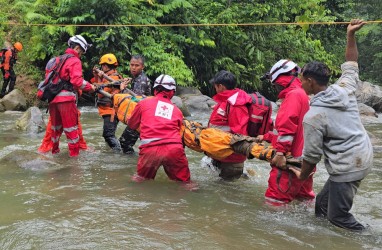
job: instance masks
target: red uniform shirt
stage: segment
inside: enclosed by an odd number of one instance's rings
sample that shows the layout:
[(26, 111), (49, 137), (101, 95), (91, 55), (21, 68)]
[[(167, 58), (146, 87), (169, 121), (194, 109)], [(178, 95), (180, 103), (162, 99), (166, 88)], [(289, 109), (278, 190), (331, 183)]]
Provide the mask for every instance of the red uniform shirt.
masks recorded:
[[(303, 134), (303, 127), (302, 122), (305, 115), (309, 109), (309, 99), (305, 92), (301, 87), (301, 82), (297, 77), (291, 76), (279, 76), (278, 83), (283, 86), (287, 87), (279, 93), (278, 98), (282, 100), (275, 122), (274, 133), (268, 133), (267, 139), (270, 139), (273, 147), (279, 152), (291, 152), (293, 157), (300, 157), (302, 153), (304, 141)], [(313, 178), (311, 175), (307, 180), (303, 181), (299, 180), (294, 174), (288, 171), (283, 171), (275, 166), (272, 166), (268, 182), (268, 187), (265, 193), (266, 198), (285, 202), (289, 202), (297, 198), (308, 199), (312, 199), (316, 196), (313, 191)]]
[[(309, 99), (305, 92), (301, 87), (301, 81), (296, 77), (289, 87), (280, 92), (278, 98), (283, 100), (279, 109), (275, 122), (275, 129), (272, 136), (267, 135), (266, 137), (271, 141), (273, 147), (279, 152), (288, 153), (286, 152), (291, 152), (294, 157), (301, 157), (304, 142), (303, 133), (303, 127), (302, 122), (305, 115), (309, 109)], [(286, 79), (287, 83), (291, 79)], [(290, 78), (293, 76), (287, 76)]]
[[(209, 121), (209, 127), (213, 127), (218, 128), (224, 131), (232, 133), (236, 133), (244, 135), (248, 135), (247, 130), (248, 123), (249, 119), (249, 112), (248, 108), (252, 101), (251, 97), (244, 91), (236, 88), (232, 90), (226, 90), (220, 93), (216, 94), (213, 98), (217, 103), (214, 108)], [(240, 154), (233, 154), (221, 161), (224, 162), (232, 162), (237, 163), (246, 161), (246, 156)]]
[(183, 117), (182, 113), (179, 108), (172, 104), (170, 100), (164, 97), (164, 92), (160, 92), (154, 97), (147, 98), (147, 99), (140, 101), (134, 110), (128, 124), (131, 129), (138, 129), (140, 126), (140, 134), (141, 144), (140, 148), (169, 143), (182, 143), (180, 135), (180, 128), (182, 123)]
[[(82, 66), (78, 53), (74, 50), (70, 48), (65, 50), (65, 54), (70, 54), (75, 55), (67, 59), (60, 70), (59, 75), (62, 80), (68, 81), (72, 84), (75, 91), (81, 90), (85, 91), (89, 91), (92, 89), (91, 84), (83, 79)], [(72, 92), (66, 90), (62, 90), (52, 101), (51, 103), (56, 103), (72, 101), (76, 101), (76, 94)]]

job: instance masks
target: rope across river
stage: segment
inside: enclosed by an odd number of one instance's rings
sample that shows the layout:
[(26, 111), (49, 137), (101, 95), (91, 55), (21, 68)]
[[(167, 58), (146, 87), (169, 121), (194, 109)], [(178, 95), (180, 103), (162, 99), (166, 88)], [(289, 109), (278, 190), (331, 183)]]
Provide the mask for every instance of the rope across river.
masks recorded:
[[(32, 23), (10, 22), (4, 22), (0, 23), (1, 25), (20, 26), (55, 26), (64, 27), (68, 26), (85, 27), (201, 27), (208, 26), (206, 27), (237, 26), (242, 26), (246, 27), (257, 26), (288, 26), (293, 25), (297, 26), (312, 25), (346, 25), (350, 23), (341, 21), (337, 22), (332, 21), (328, 21), (322, 22), (319, 21), (315, 22), (266, 22), (244, 23), (190, 23), (166, 24), (113, 24), (75, 24), (41, 23)], [(382, 20), (371, 20), (366, 23), (371, 23), (378, 24), (382, 23)]]

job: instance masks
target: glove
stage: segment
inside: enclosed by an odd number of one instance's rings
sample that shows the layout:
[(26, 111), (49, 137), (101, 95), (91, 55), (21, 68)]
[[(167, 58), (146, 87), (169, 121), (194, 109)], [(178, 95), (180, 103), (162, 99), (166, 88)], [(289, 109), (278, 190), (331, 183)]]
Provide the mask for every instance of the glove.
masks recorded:
[(5, 79), (9, 79), (10, 75), (9, 71), (5, 71), (4, 77)]

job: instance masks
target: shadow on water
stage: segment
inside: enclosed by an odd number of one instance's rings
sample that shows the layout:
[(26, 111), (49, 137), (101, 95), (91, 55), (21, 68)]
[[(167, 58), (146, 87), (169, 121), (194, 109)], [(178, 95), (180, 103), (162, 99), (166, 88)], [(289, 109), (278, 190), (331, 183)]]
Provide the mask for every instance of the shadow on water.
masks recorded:
[[(294, 202), (284, 207), (271, 207), (265, 204), (263, 195), (266, 189), (269, 167), (267, 163), (256, 160), (246, 161), (246, 168), (250, 175), (249, 179), (243, 179), (233, 182), (220, 181), (216, 173), (201, 164), (202, 154), (186, 149), (193, 180), (199, 184), (199, 190), (195, 192), (186, 191), (179, 183), (169, 181), (163, 170), (159, 170), (155, 180), (142, 183), (134, 183), (130, 179), (135, 172), (137, 155), (129, 156), (112, 153), (106, 146), (101, 136), (102, 130), (102, 122), (94, 108), (86, 108), (81, 111), (85, 137), (92, 150), (82, 151), (80, 156), (75, 159), (69, 158), (65, 138), (61, 138), (61, 153), (57, 156), (37, 154), (36, 150), (43, 135), (33, 138), (12, 129), (12, 124), (21, 114), (0, 114), (0, 202), (0, 249), (198, 249), (379, 249), (382, 244), (382, 210), (381, 206), (382, 190), (381, 154), (376, 152), (375, 167), (371, 173), (362, 183), (356, 198), (352, 212), (362, 221), (371, 225), (372, 229), (368, 235), (351, 233), (335, 227), (326, 221), (314, 218), (314, 203)], [(320, 190), (328, 177), (324, 167), (320, 164), (314, 180), (316, 193)], [(377, 137), (382, 138), (381, 125), (373, 128)], [(198, 118), (205, 126), (207, 118), (198, 114)], [(117, 134), (121, 134), (124, 126), (120, 124)]]

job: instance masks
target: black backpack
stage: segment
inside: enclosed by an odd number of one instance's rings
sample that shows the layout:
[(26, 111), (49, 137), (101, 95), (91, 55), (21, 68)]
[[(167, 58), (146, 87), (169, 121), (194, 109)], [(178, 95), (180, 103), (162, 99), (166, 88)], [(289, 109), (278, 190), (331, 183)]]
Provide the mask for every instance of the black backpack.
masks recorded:
[(57, 94), (63, 90), (74, 91), (72, 84), (59, 78), (59, 73), (64, 63), (68, 58), (73, 57), (73, 55), (69, 54), (65, 54), (53, 58), (49, 60), (46, 66), (45, 71), (45, 77), (44, 81), (40, 82), (38, 86), (37, 96), (40, 100), (45, 101), (51, 102)]

